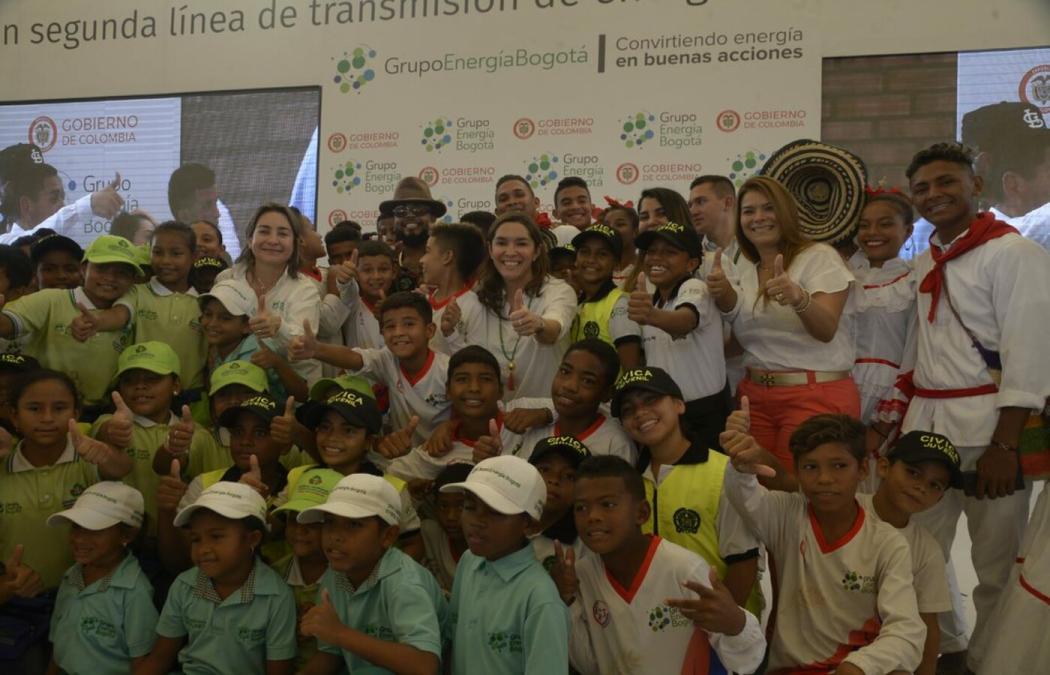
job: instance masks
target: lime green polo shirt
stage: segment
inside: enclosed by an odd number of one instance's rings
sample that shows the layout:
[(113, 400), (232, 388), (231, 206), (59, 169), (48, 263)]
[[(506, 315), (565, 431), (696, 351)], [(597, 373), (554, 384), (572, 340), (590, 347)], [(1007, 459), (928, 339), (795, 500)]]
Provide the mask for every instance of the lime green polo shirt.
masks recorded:
[(200, 323), (200, 309), (196, 294), (174, 292), (168, 289), (154, 277), (147, 284), (137, 284), (115, 304), (125, 306), (130, 310), (135, 343), (156, 340), (170, 345), (179, 356), (181, 367), (179, 374), (183, 389), (195, 389), (203, 386), (207, 352), (207, 346)]
[(445, 633), (452, 641), (452, 675), (486, 674), (493, 675), (568, 673), (569, 613), (550, 576), (536, 559), (531, 544), (494, 562), (465, 551), (459, 562), (453, 585)]
[[(320, 579), (320, 587), (327, 591), (341, 623), (377, 639), (405, 644), (441, 657), (442, 645), (441, 626), (445, 620), (446, 602), (440, 588), (432, 574), (398, 549), (392, 548), (385, 553), (368, 578), (357, 588), (343, 575), (329, 568)], [(335, 655), (341, 654), (350, 673), (384, 674), (393, 672), (377, 666), (355, 654), (319, 640), (318, 650)], [(315, 602), (320, 604), (320, 591)]]
[(23, 544), (25, 548), (23, 562), (39, 573), (46, 589), (52, 589), (58, 586), (65, 571), (74, 563), (68, 542), (68, 525), (52, 527), (46, 525), (47, 518), (55, 513), (73, 506), (78, 496), (89, 486), (100, 480), (96, 466), (81, 459), (74, 451), (71, 443), (67, 443), (67, 449), (54, 465), (34, 468), (22, 455), (20, 445), (0, 465), (0, 560), (8, 560), (17, 544)]
[(157, 625), (157, 634), (163, 637), (188, 639), (177, 656), (181, 669), (188, 673), (265, 673), (266, 661), (281, 661), (294, 659), (296, 652), (296, 613), (293, 593), (280, 576), (264, 563), (258, 560), (243, 587), (223, 600), (216, 593), (210, 579), (195, 566), (179, 575), (171, 587)]
[[(166, 443), (170, 425), (179, 420), (173, 413), (167, 424), (158, 423), (141, 416), (135, 416), (131, 446), (125, 450), (133, 460), (132, 471), (121, 480), (142, 493), (145, 505), (147, 537), (157, 538), (157, 488), (161, 477), (154, 471), (153, 462), (157, 449)], [(194, 431), (190, 447), (191, 466), (194, 455), (204, 458), (212, 457), (218, 454), (214, 447), (216, 444), (210, 433), (197, 425)], [(100, 428), (112, 415), (107, 414), (99, 417), (91, 427), (90, 436), (96, 437)]]
[(111, 574), (85, 587), (81, 565), (75, 565), (66, 572), (59, 588), (50, 625), (50, 639), (54, 646), (53, 658), (61, 670), (68, 675), (116, 675), (128, 673), (130, 660), (146, 655), (151, 651), (156, 635), (157, 611), (153, 603), (153, 589), (134, 556), (129, 553)]
[(42, 366), (65, 373), (74, 380), (85, 404), (92, 405), (108, 400), (107, 393), (116, 371), (119, 354), (129, 342), (129, 330), (99, 332), (84, 342), (77, 341), (69, 332), (69, 325), (80, 313), (76, 306), (78, 302), (90, 310), (96, 308), (80, 287), (74, 290), (56, 289), (45, 289), (20, 298), (3, 307), (3, 311), (15, 324), (17, 335), (32, 333), (32, 338), (26, 349), (27, 353), (38, 359)]
[[(297, 617), (297, 624), (311, 607), (313, 607), (319, 593), (320, 579), (307, 585), (302, 578), (300, 569), (293, 555), (289, 555), (273, 563), (273, 568), (285, 581), (291, 589), (295, 597)], [(298, 653), (295, 664), (297, 672), (305, 667), (318, 650), (316, 638), (297, 633)]]

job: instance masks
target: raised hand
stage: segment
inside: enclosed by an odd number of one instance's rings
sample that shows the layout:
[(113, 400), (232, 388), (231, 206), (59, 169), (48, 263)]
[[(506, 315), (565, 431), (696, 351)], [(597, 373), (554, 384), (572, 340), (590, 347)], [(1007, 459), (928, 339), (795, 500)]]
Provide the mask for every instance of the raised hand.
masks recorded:
[(195, 428), (195, 424), (192, 418), (189, 406), (183, 404), (180, 419), (169, 427), (168, 437), (166, 445), (167, 451), (173, 455), (182, 455), (188, 453), (190, 449)]
[(518, 289), (512, 298), (510, 309), (510, 313), (508, 317), (512, 324), (513, 329), (521, 336), (532, 336), (542, 331), (543, 327), (543, 318), (538, 314), (532, 312), (525, 306), (524, 299), (524, 294), (522, 289)]
[(778, 253), (774, 261), (772, 278), (765, 283), (765, 292), (768, 297), (783, 306), (797, 306), (805, 299), (802, 288), (789, 277), (785, 271), (783, 255)]
[(644, 325), (648, 324), (654, 308), (652, 295), (648, 291), (645, 277), (639, 276), (636, 288), (628, 297), (628, 318), (640, 325)]
[(290, 342), (287, 349), (290, 362), (297, 362), (309, 359), (316, 358), (319, 343), (308, 319), (304, 319), (303, 324), (303, 334), (295, 337)]
[(76, 306), (80, 313), (70, 322), (69, 327), (70, 334), (78, 341), (84, 342), (94, 336), (98, 331), (98, 320), (83, 304), (78, 302)]
[(312, 636), (324, 642), (336, 642), (331, 637), (343, 626), (332, 603), (327, 588), (322, 588), (321, 593), (320, 604), (313, 606), (303, 616), (300, 623), (300, 632), (305, 636)]
[(357, 268), (359, 256), (359, 252), (356, 248), (351, 254), (349, 260), (344, 260), (342, 264), (331, 268), (329, 272), (330, 276), (334, 272), (336, 282), (341, 285), (344, 285), (357, 278), (358, 273)]
[(427, 454), (433, 457), (440, 457), (449, 453), (452, 449), (452, 422), (446, 421), (438, 425), (425, 443), (424, 449)]
[(716, 302), (724, 298), (728, 298), (733, 291), (732, 287), (722, 266), (723, 249), (719, 248), (715, 251), (713, 264), (711, 270), (707, 276), (706, 281), (709, 293)]
[(489, 424), (489, 434), (478, 438), (473, 449), (473, 461), (475, 464), (485, 459), (501, 455), (503, 451), (502, 441), (499, 428), (495, 419), (490, 419)]
[(121, 182), (121, 177), (118, 171), (115, 176), (114, 180), (103, 189), (93, 193), (90, 200), (92, 213), (108, 220), (114, 218), (120, 211), (124, 204), (123, 198), (118, 194), (117, 190)]
[(547, 425), (550, 421), (550, 412), (544, 408), (535, 409), (527, 408), (518, 408), (505, 414), (504, 419), (504, 427), (510, 431), (517, 434), (523, 434), (532, 429)]
[(380, 439), (376, 447), (376, 451), (383, 456), (387, 458), (392, 459), (408, 454), (414, 446), (412, 440), (416, 429), (420, 422), (419, 416), (412, 416), (407, 426), (399, 430), (385, 436)]
[(462, 312), (454, 296), (445, 308), (441, 318), (440, 327), (442, 334), (447, 337), (451, 335), (461, 320), (462, 316)]
[(181, 466), (178, 459), (172, 459), (169, 474), (160, 477), (158, 483), (156, 494), (158, 512), (174, 513), (177, 509), (188, 488), (187, 484), (183, 482), (181, 475)]
[(258, 296), (258, 304), (256, 314), (249, 321), (249, 327), (258, 339), (271, 338), (276, 336), (279, 330), (281, 323), (281, 316), (270, 311), (267, 306), (265, 293)]
[(265, 370), (275, 368), (279, 365), (282, 360), (280, 356), (274, 352), (266, 345), (265, 341), (259, 341), (257, 350), (251, 354), (250, 359), (251, 363)]
[(726, 420), (725, 431), (733, 431), (745, 434), (750, 434), (750, 422), (751, 424), (749, 398), (742, 395), (739, 409), (732, 412)]
[(43, 591), (43, 583), (38, 573), (23, 563), (24, 548), (23, 544), (17, 544), (11, 555), (5, 563), (5, 571), (0, 580), (10, 594), (25, 598), (33, 597)]
[(709, 587), (692, 580), (685, 582), (684, 586), (698, 594), (699, 598), (669, 598), (665, 601), (669, 606), (678, 608), (684, 616), (709, 633), (718, 633), (726, 635), (738, 635), (746, 625), (746, 617), (742, 608), (738, 606), (729, 590), (719, 578), (717, 573), (712, 567), (709, 571)]
[(769, 455), (750, 434), (728, 430), (721, 433), (719, 437), (719, 443), (729, 456), (734, 468), (741, 473), (749, 473), (758, 476), (772, 478), (778, 473), (769, 463)]
[(567, 605), (571, 605), (576, 598), (579, 588), (579, 582), (575, 568), (575, 552), (572, 546), (563, 546), (561, 542), (555, 540), (555, 562), (550, 573), (553, 580), (563, 601)]
[(281, 445), (291, 446), (294, 441), (295, 413), (295, 398), (290, 396), (286, 399), (284, 413), (271, 421), (270, 430), (270, 435), (273, 441)]
[(110, 446), (103, 442), (85, 435), (81, 432), (79, 427), (74, 419), (69, 419), (68, 430), (75, 452), (84, 460), (94, 465), (99, 466), (109, 458), (114, 451)]
[(270, 488), (263, 480), (262, 474), (257, 455), (253, 454), (249, 457), (250, 469), (241, 475), (239, 482), (246, 484), (254, 489), (262, 496), (264, 500), (268, 498), (270, 494)]
[(105, 439), (115, 447), (125, 449), (131, 446), (134, 426), (134, 414), (124, 401), (119, 392), (114, 391), (111, 396), (116, 410), (108, 421), (104, 425)]

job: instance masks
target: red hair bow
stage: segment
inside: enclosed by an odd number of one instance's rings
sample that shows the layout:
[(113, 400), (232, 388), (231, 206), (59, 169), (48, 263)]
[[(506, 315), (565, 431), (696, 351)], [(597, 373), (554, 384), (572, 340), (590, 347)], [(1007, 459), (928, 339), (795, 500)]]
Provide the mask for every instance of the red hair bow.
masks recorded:
[(629, 200), (625, 202), (620, 202), (614, 198), (606, 195), (604, 198), (608, 205), (612, 208), (622, 208), (633, 209), (633, 202)]

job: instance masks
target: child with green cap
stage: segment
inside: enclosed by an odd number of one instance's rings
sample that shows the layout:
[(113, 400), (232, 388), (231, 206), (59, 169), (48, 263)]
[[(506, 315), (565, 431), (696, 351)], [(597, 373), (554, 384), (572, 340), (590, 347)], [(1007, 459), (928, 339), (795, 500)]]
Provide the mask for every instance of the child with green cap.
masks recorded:
[(38, 359), (44, 367), (66, 373), (73, 379), (84, 399), (82, 418), (92, 422), (101, 412), (119, 357), (128, 341), (128, 330), (100, 331), (84, 342), (77, 341), (70, 332), (70, 326), (76, 318), (93, 310), (109, 308), (128, 291), (141, 271), (133, 246), (125, 239), (109, 235), (102, 235), (95, 239), (84, 253), (83, 284), (76, 289), (46, 289), (23, 297), (4, 307), (0, 319), (0, 338), (11, 338), (33, 333), (25, 352)]
[[(322, 523), (299, 523), (296, 518), (301, 512), (325, 503), (329, 494), (343, 476), (330, 469), (313, 467), (304, 473), (286, 503), (272, 512), (271, 518), (279, 519), (284, 527), (284, 537), (291, 550), (288, 555), (274, 562), (272, 566), (292, 589), (296, 599), (297, 616), (300, 623), (305, 614), (314, 606), (319, 589), (319, 580), (329, 566), (322, 547)], [(315, 638), (300, 633), (298, 639), (298, 654), (295, 665), (297, 669), (303, 669), (317, 651), (317, 642)]]

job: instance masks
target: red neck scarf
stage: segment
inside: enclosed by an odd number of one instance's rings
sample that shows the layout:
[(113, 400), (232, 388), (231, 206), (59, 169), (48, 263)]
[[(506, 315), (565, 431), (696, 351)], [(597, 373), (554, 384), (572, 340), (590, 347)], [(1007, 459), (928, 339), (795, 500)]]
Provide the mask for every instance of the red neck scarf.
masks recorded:
[(930, 251), (935, 265), (921, 281), (918, 291), (931, 294), (931, 305), (928, 315), (928, 320), (931, 324), (934, 320), (945, 278), (944, 266), (947, 262), (968, 252), (992, 240), (1010, 233), (1019, 233), (1015, 228), (1001, 221), (996, 220), (992, 213), (986, 212), (978, 215), (971, 224), (968, 232), (959, 238), (946, 250), (942, 250), (931, 241)]

